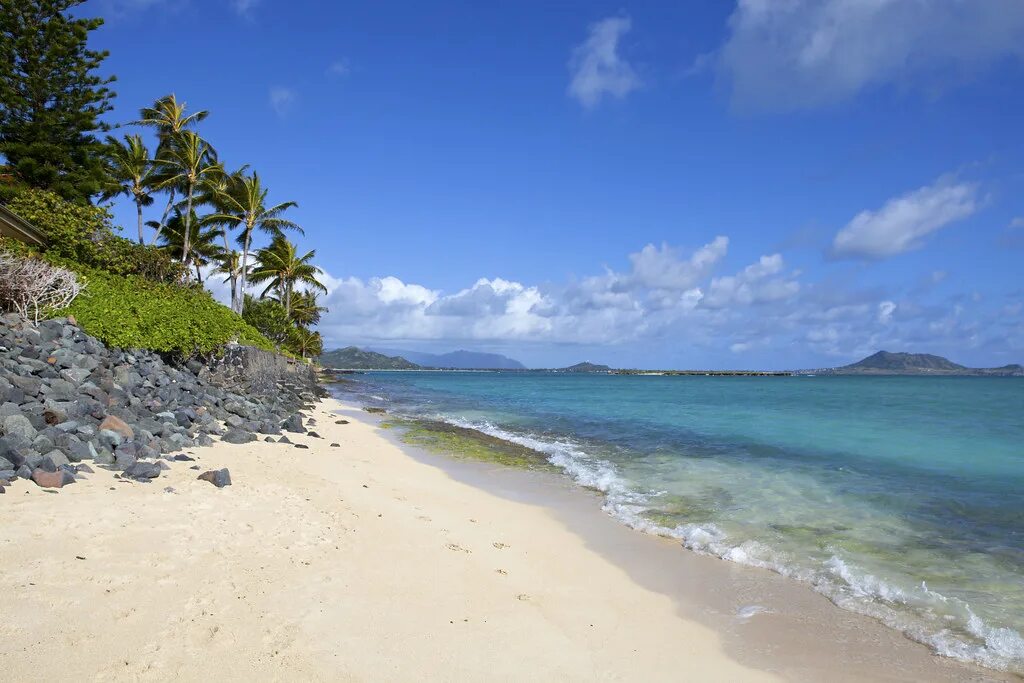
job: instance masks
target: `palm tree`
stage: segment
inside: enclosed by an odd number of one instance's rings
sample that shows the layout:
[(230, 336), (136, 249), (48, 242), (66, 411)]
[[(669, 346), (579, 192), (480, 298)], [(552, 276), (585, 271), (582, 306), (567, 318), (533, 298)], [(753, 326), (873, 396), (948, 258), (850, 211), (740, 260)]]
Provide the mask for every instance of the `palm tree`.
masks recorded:
[(316, 253), (314, 249), (299, 257), (296, 246), (281, 234), (277, 234), (269, 246), (258, 251), (257, 256), (258, 265), (254, 266), (250, 279), (254, 284), (269, 283), (260, 297), (265, 297), (271, 290), (275, 290), (288, 315), (290, 316), (292, 294), (296, 285), (303, 285), (309, 290), (314, 290), (326, 293), (327, 289), (316, 277), (323, 272), (311, 263)]
[(223, 174), (223, 169), (212, 146), (193, 131), (187, 130), (181, 132), (170, 141), (164, 162), (168, 170), (161, 186), (181, 188), (185, 196), (184, 205), (184, 241), (181, 257), (183, 264), (188, 261), (190, 249), (191, 223), (195, 201), (198, 193), (206, 183), (214, 181)]
[[(205, 110), (198, 111), (186, 116), (187, 103), (177, 101), (176, 96), (172, 93), (155, 101), (153, 105), (140, 110), (140, 119), (131, 124), (155, 128), (157, 132), (158, 142), (155, 158), (159, 163), (166, 157), (172, 142), (181, 132), (195, 126), (209, 115), (209, 111)], [(174, 203), (177, 187), (165, 185), (169, 195), (167, 203), (152, 243), (156, 243), (160, 233), (166, 225)]]
[[(249, 261), (254, 233), (258, 230), (269, 233), (276, 239), (286, 229), (293, 229), (302, 234), (302, 229), (295, 223), (282, 217), (283, 212), (298, 205), (292, 201), (284, 202), (268, 208), (265, 203), (269, 191), (262, 186), (259, 176), (255, 173), (248, 175), (241, 173), (233, 178), (227, 191), (219, 198), (218, 203), (224, 210), (211, 218), (221, 223), (238, 226), (242, 229), (238, 237), (242, 256), (239, 275), (239, 291), (244, 292), (246, 287)], [(236, 299), (239, 313), (242, 303), (240, 294)]]
[(320, 322), (321, 314), (327, 312), (328, 309), (318, 305), (316, 292), (311, 290), (293, 292), (291, 303), (290, 312), (291, 320), (297, 325), (308, 328)]
[(103, 195), (104, 200), (123, 194), (133, 200), (137, 208), (139, 245), (144, 243), (143, 222), (143, 207), (151, 205), (154, 201), (151, 192), (157, 183), (154, 162), (140, 135), (124, 135), (123, 142), (112, 136), (107, 136), (109, 152), (109, 177), (113, 184)]
[[(236, 250), (230, 249), (226, 242), (226, 237), (225, 238), (225, 247), (219, 249), (218, 265), (214, 272), (225, 275), (223, 282), (228, 283), (231, 289), (231, 309), (235, 310), (239, 294), (237, 288), (238, 275), (240, 270), (241, 254)], [(223, 236), (226, 236), (226, 230), (221, 229), (218, 232)]]
[[(161, 248), (167, 251), (174, 258), (178, 259), (195, 270), (198, 283), (203, 283), (202, 267), (221, 259), (222, 248), (216, 243), (221, 233), (216, 229), (208, 229), (208, 222), (194, 214), (188, 222), (190, 234), (187, 242), (191, 247), (187, 260), (182, 257), (185, 241), (185, 221), (180, 210), (176, 210), (172, 218), (168, 221), (165, 229), (161, 236)], [(150, 221), (148, 225), (155, 227), (155, 221)]]
[(312, 356), (316, 356), (322, 353), (323, 347), (321, 335), (317, 332), (313, 332), (305, 328), (299, 327), (295, 327), (289, 332), (286, 345), (292, 351), (298, 354), (304, 359)]

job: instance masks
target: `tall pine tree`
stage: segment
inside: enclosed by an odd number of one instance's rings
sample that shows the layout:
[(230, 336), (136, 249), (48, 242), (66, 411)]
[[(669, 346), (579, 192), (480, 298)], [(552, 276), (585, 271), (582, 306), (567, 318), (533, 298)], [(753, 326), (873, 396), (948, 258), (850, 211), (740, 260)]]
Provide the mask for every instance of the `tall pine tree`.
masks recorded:
[(74, 17), (68, 12), (85, 0), (0, 0), (0, 151), (15, 182), (53, 191), (71, 201), (85, 203), (102, 190), (105, 176), (104, 145), (95, 134), (109, 128), (100, 119), (110, 109), (114, 93), (107, 87), (114, 79), (101, 77), (95, 72), (109, 53), (87, 49), (88, 34), (102, 25), (103, 19)]

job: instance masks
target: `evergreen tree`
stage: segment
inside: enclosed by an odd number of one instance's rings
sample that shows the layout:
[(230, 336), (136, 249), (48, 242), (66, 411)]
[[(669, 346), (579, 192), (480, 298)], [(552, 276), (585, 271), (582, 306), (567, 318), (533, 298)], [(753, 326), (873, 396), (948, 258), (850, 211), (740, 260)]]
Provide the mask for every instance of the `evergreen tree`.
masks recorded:
[(50, 190), (71, 201), (85, 203), (103, 190), (106, 171), (103, 159), (104, 144), (94, 133), (109, 129), (100, 119), (110, 108), (114, 94), (107, 86), (115, 79), (98, 75), (96, 71), (109, 53), (87, 49), (88, 34), (102, 25), (103, 19), (71, 17), (67, 11), (82, 4), (85, 0), (0, 0), (0, 151), (16, 181), (30, 186)]

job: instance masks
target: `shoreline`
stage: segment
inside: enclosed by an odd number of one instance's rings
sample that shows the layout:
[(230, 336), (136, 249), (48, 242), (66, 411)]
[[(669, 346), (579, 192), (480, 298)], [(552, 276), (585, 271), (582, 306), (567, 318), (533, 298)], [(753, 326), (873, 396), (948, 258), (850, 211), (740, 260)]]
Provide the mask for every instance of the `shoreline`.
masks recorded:
[[(541, 506), (551, 511), (556, 520), (579, 536), (605, 559), (619, 566), (640, 586), (671, 597), (681, 618), (698, 622), (719, 634), (725, 653), (739, 663), (794, 681), (842, 680), (1019, 681), (1018, 675), (935, 654), (929, 647), (869, 616), (842, 609), (812, 587), (770, 570), (736, 563), (685, 548), (679, 540), (635, 530), (602, 510), (603, 494), (572, 481), (565, 473), (515, 468), (468, 458), (455, 458), (400, 440), (400, 433), (384, 432), (385, 437), (419, 461), (441, 469), (454, 479), (516, 501)], [(349, 416), (376, 426), (392, 417), (350, 408)]]
[[(308, 680), (680, 680), (878, 679), (901, 680), (1013, 680), (1000, 674), (941, 659), (878, 623), (843, 612), (807, 588), (793, 607), (738, 619), (728, 600), (754, 604), (749, 576), (782, 586), (782, 578), (686, 551), (676, 543), (630, 530), (601, 512), (594, 496), (562, 478), (434, 456), (395, 443), (359, 407), (326, 398), (308, 412), (323, 438), (288, 434), (307, 449), (273, 443), (225, 444), (193, 451), (201, 470), (230, 467), (233, 485), (221, 490), (195, 478), (197, 472), (178, 462), (151, 484), (129, 483), (100, 468), (86, 480), (52, 494), (24, 480), (9, 488), (2, 503), (13, 521), (0, 531), (0, 570), (8, 581), (0, 639), (6, 674), (13, 680), (199, 680), (303, 679)], [(798, 619), (804, 601), (827, 609), (826, 637)], [(789, 584), (768, 598), (795, 599)], [(831, 622), (858, 623), (838, 632)]]

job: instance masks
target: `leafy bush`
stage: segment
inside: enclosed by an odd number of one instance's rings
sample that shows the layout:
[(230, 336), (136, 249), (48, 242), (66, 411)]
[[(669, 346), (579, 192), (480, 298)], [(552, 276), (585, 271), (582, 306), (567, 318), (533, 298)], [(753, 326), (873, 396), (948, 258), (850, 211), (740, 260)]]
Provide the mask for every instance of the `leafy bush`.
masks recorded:
[(272, 343), (280, 347), (286, 343), (293, 329), (293, 325), (288, 316), (283, 305), (273, 299), (261, 299), (246, 295), (244, 299), (242, 317), (245, 321), (269, 339)]
[(181, 282), (186, 272), (185, 266), (176, 261), (165, 251), (152, 246), (141, 245), (115, 234), (110, 213), (103, 207), (73, 204), (50, 192), (32, 189), (19, 192), (8, 202), (8, 208), (43, 231), (47, 237), (46, 254), (92, 268), (97, 268), (121, 275), (139, 275), (157, 282)]
[(269, 350), (275, 349), (270, 341), (228, 308), (218, 303), (203, 289), (153, 282), (138, 276), (121, 276), (93, 269), (89, 270), (78, 269), (86, 283), (86, 289), (65, 312), (74, 316), (85, 331), (114, 347), (147, 349), (186, 357), (211, 353), (231, 340)]

